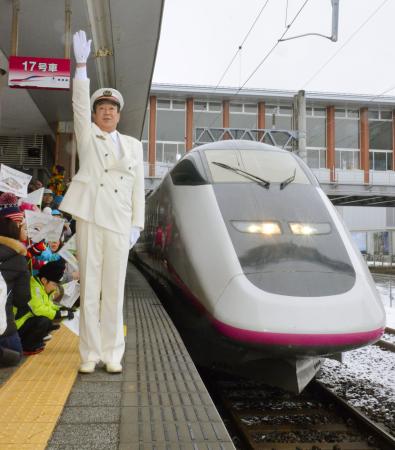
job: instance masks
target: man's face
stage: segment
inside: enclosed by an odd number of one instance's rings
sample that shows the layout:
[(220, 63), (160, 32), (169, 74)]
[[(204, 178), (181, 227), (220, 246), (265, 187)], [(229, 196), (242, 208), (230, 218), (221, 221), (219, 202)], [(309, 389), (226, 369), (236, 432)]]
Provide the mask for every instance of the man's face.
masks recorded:
[(109, 133), (115, 130), (120, 119), (120, 111), (119, 113), (117, 105), (111, 102), (102, 102), (95, 106), (95, 111), (93, 114), (93, 119), (95, 123), (101, 130)]

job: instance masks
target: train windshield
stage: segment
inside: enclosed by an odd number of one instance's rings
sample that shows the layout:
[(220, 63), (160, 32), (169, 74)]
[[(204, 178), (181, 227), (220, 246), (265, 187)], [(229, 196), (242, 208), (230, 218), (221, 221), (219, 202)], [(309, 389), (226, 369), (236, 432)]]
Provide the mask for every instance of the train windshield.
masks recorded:
[(229, 182), (248, 182), (248, 179), (240, 173), (221, 167), (221, 163), (247, 172), (253, 176), (272, 182), (277, 182), (282, 183), (292, 177), (292, 182), (302, 184), (310, 184), (309, 180), (295, 158), (289, 153), (272, 150), (206, 150), (205, 154), (211, 174), (214, 183)]

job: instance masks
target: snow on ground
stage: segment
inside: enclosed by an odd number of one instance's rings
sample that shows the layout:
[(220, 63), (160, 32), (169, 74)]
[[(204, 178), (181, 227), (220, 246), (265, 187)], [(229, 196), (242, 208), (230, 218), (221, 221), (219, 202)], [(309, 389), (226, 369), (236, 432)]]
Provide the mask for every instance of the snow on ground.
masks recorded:
[[(372, 345), (363, 348), (344, 353), (344, 363), (326, 359), (323, 367), (318, 378), (336, 393), (356, 407), (360, 409), (372, 419), (385, 425), (390, 432), (395, 436), (395, 356), (393, 352), (383, 350), (376, 346)], [(376, 282), (377, 286), (387, 313), (387, 326), (395, 328), (395, 285), (390, 287), (388, 282)], [(391, 307), (391, 295), (394, 296)]]

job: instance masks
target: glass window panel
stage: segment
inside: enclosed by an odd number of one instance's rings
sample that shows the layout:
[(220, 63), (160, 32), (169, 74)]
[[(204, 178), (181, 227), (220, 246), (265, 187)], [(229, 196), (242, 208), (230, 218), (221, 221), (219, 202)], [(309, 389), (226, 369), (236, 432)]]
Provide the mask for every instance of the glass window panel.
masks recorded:
[(319, 150), (320, 156), (320, 168), (326, 168), (326, 150)]
[(269, 115), (270, 114), (277, 113), (278, 111), (278, 107), (275, 105), (266, 105), (265, 109), (265, 113)]
[(148, 161), (148, 142), (142, 142), (143, 148), (143, 161)]
[(147, 109), (145, 116), (143, 131), (141, 139), (144, 140), (148, 140), (149, 124), (149, 112)]
[(280, 116), (276, 115), (276, 129), (287, 130), (291, 130), (292, 128), (292, 117)]
[(381, 119), (386, 120), (392, 120), (392, 111), (381, 111)]
[(368, 117), (369, 119), (373, 119), (378, 120), (379, 118), (379, 111), (373, 110), (369, 110), (368, 113)]
[(335, 111), (335, 116), (336, 118), (340, 118), (345, 117), (346, 113), (345, 109), (340, 109), (336, 108)]
[(170, 109), (170, 100), (160, 99), (158, 99), (157, 102), (157, 108), (160, 109)]
[(354, 167), (352, 168), (356, 169), (359, 169), (360, 167), (360, 153), (359, 151), (355, 151), (353, 152), (354, 158)]
[(172, 163), (173, 165), (176, 161), (177, 148), (177, 144), (174, 144), (164, 143), (164, 157), (163, 162), (168, 163)]
[(213, 162), (222, 162), (234, 167), (238, 167), (264, 179), (273, 182), (280, 182), (291, 176), (295, 171), (295, 183), (309, 184), (310, 182), (295, 158), (289, 152), (267, 151), (259, 151), (251, 150), (240, 152), (232, 150), (227, 151), (223, 150), (206, 150), (205, 153), (214, 182), (244, 182), (242, 183), (254, 182), (242, 176), (213, 164)]
[(326, 108), (321, 108), (315, 107), (314, 110), (314, 116), (321, 117), (326, 117)]
[(357, 245), (359, 249), (362, 253), (366, 253), (367, 251), (367, 233), (365, 232), (351, 232), (352, 237), (354, 241)]
[(326, 147), (326, 119), (322, 118), (314, 117), (307, 117), (307, 146), (312, 147)]
[(351, 170), (353, 167), (353, 152), (346, 151), (342, 151), (341, 153), (340, 168), (344, 170)]
[(386, 170), (392, 170), (392, 152), (388, 152), (386, 153), (387, 159), (387, 163)]
[(212, 111), (218, 111), (218, 112), (222, 111), (222, 104), (219, 102), (209, 102), (209, 110)]
[(230, 103), (230, 112), (232, 113), (239, 112), (239, 113), (243, 111), (243, 106), (242, 104), (234, 103)]
[(156, 145), (156, 161), (161, 162), (163, 162), (163, 144), (157, 142)]
[(157, 141), (183, 141), (185, 137), (185, 111), (168, 110), (170, 111), (157, 111)]
[(222, 128), (223, 124), (222, 119), (222, 114), (220, 113), (206, 112), (202, 112), (198, 114), (195, 114), (193, 119), (194, 121), (194, 128), (200, 127), (221, 128)]
[(374, 152), (374, 170), (381, 171), (382, 171), (386, 170), (387, 165), (386, 160), (386, 153), (384, 152)]
[(359, 118), (359, 110), (353, 110), (349, 109), (347, 112), (347, 117), (350, 118)]
[(308, 116), (312, 116), (313, 114), (313, 108), (311, 107), (307, 107), (306, 110), (306, 115)]
[(172, 103), (173, 109), (184, 110), (185, 108), (185, 101), (181, 100), (173, 100)]
[(335, 146), (338, 148), (359, 148), (359, 121), (350, 119), (335, 119)]
[(288, 115), (292, 115), (292, 107), (290, 106), (280, 106), (279, 109), (279, 113), (281, 114)]
[(203, 111), (207, 110), (207, 102), (198, 101), (194, 101), (194, 110), (197, 111)]
[(369, 154), (369, 168), (370, 170), (374, 170), (374, 152), (370, 151)]
[(257, 105), (255, 104), (244, 104), (244, 112), (247, 113), (257, 113)]
[(320, 160), (319, 150), (311, 150), (307, 149), (307, 163), (310, 168), (318, 168), (320, 167), (319, 158)]
[(371, 149), (383, 149), (388, 150), (392, 149), (392, 121), (373, 121), (369, 123), (369, 145)]
[(341, 151), (336, 150), (335, 153), (335, 166), (336, 168), (340, 168), (341, 156)]
[(257, 126), (257, 115), (249, 114), (250, 115), (244, 114), (232, 114), (230, 117), (230, 127), (233, 128), (251, 129), (255, 129)]

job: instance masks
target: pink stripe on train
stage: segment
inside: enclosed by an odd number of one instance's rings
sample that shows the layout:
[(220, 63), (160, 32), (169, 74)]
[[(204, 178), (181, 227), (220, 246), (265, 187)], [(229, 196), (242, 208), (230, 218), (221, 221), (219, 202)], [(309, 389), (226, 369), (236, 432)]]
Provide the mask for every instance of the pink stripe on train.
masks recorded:
[(363, 332), (336, 334), (300, 334), (280, 333), (264, 332), (240, 329), (223, 323), (216, 319), (212, 319), (213, 324), (217, 330), (227, 337), (244, 342), (275, 345), (294, 346), (309, 346), (313, 347), (324, 346), (353, 345), (372, 342), (378, 339), (384, 333), (384, 328)]

